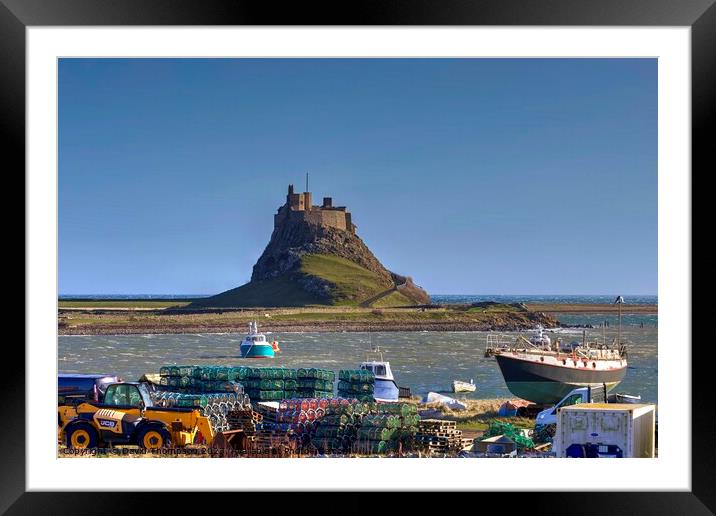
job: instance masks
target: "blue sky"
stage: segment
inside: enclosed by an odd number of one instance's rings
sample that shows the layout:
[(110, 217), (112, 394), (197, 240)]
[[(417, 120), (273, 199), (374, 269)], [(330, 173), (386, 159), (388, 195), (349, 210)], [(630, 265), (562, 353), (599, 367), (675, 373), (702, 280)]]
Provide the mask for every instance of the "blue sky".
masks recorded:
[(363, 240), (389, 269), (411, 276), (432, 294), (657, 294), (657, 61), (646, 59), (62, 59), (59, 66), (59, 278), (61, 294), (213, 294), (245, 283), (271, 235), (274, 213), (284, 201), (288, 182), (302, 190), (306, 171), (315, 200), (331, 195), (336, 205), (348, 205)]

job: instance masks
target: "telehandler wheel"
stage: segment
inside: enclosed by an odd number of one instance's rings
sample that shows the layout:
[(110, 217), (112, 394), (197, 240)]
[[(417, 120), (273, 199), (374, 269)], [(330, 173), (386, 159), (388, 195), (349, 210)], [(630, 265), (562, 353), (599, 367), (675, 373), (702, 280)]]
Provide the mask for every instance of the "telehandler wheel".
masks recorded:
[(140, 429), (137, 435), (137, 443), (141, 448), (151, 450), (169, 447), (172, 445), (170, 433), (164, 428), (153, 425)]
[(90, 424), (84, 423), (79, 423), (72, 426), (65, 431), (66, 435), (66, 443), (68, 448), (84, 449), (97, 447), (98, 441), (98, 435), (95, 429)]

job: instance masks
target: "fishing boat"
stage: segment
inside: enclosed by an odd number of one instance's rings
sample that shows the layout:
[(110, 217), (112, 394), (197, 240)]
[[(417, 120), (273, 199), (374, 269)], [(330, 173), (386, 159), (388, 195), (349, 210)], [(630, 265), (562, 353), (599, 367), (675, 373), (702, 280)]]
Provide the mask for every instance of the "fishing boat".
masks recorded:
[(473, 392), (476, 390), (476, 386), (471, 378), (470, 382), (467, 382), (458, 380), (454, 380), (452, 386), (453, 388), (453, 392), (457, 393), (464, 392)]
[(619, 304), (619, 336), (608, 346), (605, 336), (602, 342), (587, 342), (585, 331), (581, 342), (575, 341), (564, 347), (559, 338), (553, 343), (542, 327), (537, 327), (537, 332), (528, 339), (519, 335), (512, 344), (498, 345), (488, 335), (488, 344), (485, 355), (494, 356), (509, 390), (517, 397), (540, 404), (555, 404), (575, 388), (590, 386), (595, 387), (605, 384), (609, 392), (623, 380), (627, 370), (627, 355), (626, 346), (621, 340), (621, 306), (623, 299), (620, 295), (615, 303)]
[(398, 401), (400, 390), (395, 381), (389, 362), (384, 360), (383, 353), (379, 347), (373, 347), (366, 357), (366, 360), (360, 364), (360, 369), (369, 371), (373, 373), (375, 377), (374, 393), (373, 396), (376, 401), (382, 401), (387, 402)]
[(280, 351), (277, 341), (269, 342), (267, 340), (265, 334), (259, 332), (257, 322), (254, 321), (249, 323), (249, 332), (244, 338), (240, 345), (240, 353), (242, 358), (273, 358), (276, 353)]

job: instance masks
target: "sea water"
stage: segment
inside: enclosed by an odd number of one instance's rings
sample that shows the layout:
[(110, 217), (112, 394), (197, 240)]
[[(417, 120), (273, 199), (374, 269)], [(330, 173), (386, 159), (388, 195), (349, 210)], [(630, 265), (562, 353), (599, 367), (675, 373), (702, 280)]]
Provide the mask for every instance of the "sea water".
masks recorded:
[[(276, 333), (268, 335), (270, 340), (278, 340), (281, 351), (274, 359), (240, 359), (239, 347), (244, 334), (195, 334), (60, 336), (58, 346), (58, 372), (117, 374), (128, 380), (135, 380), (145, 373), (155, 373), (165, 364), (200, 364), (250, 365), (255, 367), (280, 366), (292, 368), (313, 367), (337, 370), (357, 368), (372, 345), (379, 345), (390, 364), (398, 385), (410, 387), (413, 394), (424, 395), (429, 391), (449, 392), (453, 380), (475, 380), (476, 392), (455, 396), (476, 399), (515, 397), (508, 391), (494, 358), (483, 357), (488, 332), (411, 332)], [(658, 402), (657, 383), (657, 319), (655, 314), (625, 316), (621, 335), (628, 344), (628, 369), (624, 380), (616, 391), (641, 395), (644, 402)], [(607, 319), (609, 326), (584, 329), (566, 328), (551, 332), (551, 338), (561, 337), (564, 342), (581, 341), (584, 330), (589, 340), (602, 339), (605, 331), (608, 343), (617, 336), (616, 316), (593, 314), (585, 315), (555, 314), (559, 320), (568, 324), (592, 324), (597, 326)], [(505, 341), (514, 340), (519, 332), (502, 332)]]

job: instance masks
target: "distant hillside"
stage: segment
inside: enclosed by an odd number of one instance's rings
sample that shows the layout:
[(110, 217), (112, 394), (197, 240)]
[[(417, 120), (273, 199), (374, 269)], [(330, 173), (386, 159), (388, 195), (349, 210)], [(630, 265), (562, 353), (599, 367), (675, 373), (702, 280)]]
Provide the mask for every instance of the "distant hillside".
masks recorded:
[(290, 185), (286, 204), (280, 207), (274, 218), (274, 230), (266, 248), (253, 268), (252, 278), (249, 283), (208, 298), (197, 300), (191, 306), (210, 307), (261, 307), (327, 305), (378, 306), (407, 306), (430, 303), (430, 298), (425, 291), (413, 283), (412, 278), (389, 272), (355, 233), (355, 227), (345, 207), (333, 207), (331, 198), (324, 198), (322, 206), (312, 206), (310, 193), (294, 194)]
[[(223, 307), (233, 306), (238, 307), (285, 307), (320, 305), (342, 305), (355, 306), (367, 299), (390, 290), (390, 306), (407, 306), (414, 305), (416, 301), (393, 290), (394, 286), (376, 274), (346, 259), (331, 255), (305, 255), (300, 258), (296, 268), (269, 279), (254, 281), (206, 299), (197, 300), (192, 306)], [(379, 302), (375, 306), (386, 306)]]

